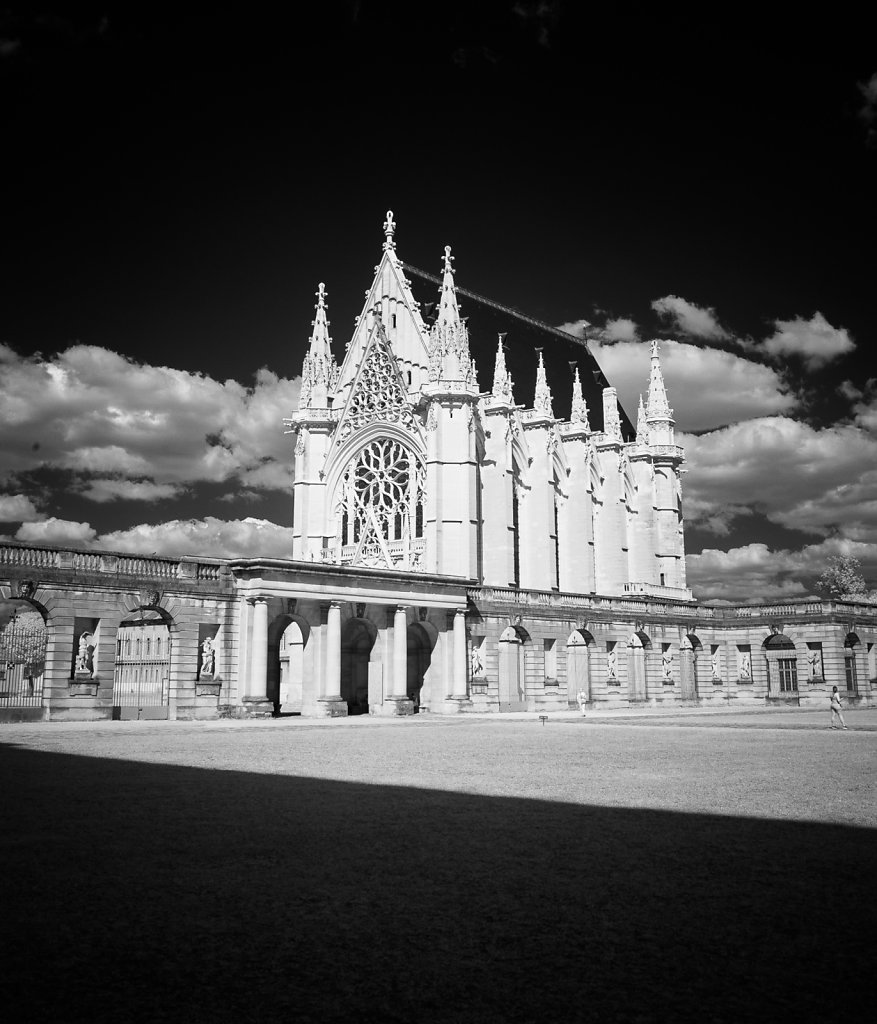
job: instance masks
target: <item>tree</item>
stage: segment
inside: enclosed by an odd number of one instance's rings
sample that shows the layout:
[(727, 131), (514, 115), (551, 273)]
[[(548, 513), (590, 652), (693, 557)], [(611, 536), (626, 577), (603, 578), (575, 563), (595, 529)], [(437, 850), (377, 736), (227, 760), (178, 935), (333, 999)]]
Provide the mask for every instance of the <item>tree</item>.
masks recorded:
[(816, 587), (823, 596), (830, 598), (839, 598), (864, 594), (867, 589), (865, 580), (861, 570), (861, 563), (857, 558), (847, 555), (831, 556), (828, 560), (828, 564), (816, 581)]

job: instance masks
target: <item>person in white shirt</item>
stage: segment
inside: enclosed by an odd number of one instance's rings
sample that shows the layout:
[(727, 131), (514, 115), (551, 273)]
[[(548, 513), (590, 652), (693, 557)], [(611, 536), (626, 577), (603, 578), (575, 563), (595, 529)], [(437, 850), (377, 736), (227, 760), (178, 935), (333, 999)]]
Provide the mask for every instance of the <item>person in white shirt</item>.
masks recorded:
[(839, 721), (841, 726), (845, 731), (847, 728), (841, 710), (841, 701), (837, 686), (835, 685), (832, 692), (830, 702), (830, 728), (835, 729), (835, 716)]

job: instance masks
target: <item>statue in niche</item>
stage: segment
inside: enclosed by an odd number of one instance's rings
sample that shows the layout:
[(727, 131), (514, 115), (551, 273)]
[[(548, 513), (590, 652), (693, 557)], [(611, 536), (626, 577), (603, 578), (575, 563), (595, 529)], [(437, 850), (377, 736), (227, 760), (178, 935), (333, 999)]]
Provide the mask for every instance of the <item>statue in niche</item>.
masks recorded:
[(711, 652), (711, 664), (712, 678), (716, 680), (721, 678), (720, 667), (720, 651), (718, 647)]
[(473, 679), (483, 675), (484, 668), (481, 656), (480, 649), (477, 647), (473, 647), (471, 655), (471, 674)]
[(614, 646), (608, 651), (607, 662), (607, 670), (608, 678), (612, 680), (617, 679), (617, 653)]
[(818, 648), (810, 649), (808, 656), (809, 668), (809, 679), (818, 679), (822, 677), (821, 656), (821, 652)]
[(201, 665), (200, 676), (203, 678), (213, 678), (215, 667), (215, 651), (212, 638), (206, 637), (201, 646)]
[(662, 677), (669, 680), (672, 676), (672, 653), (669, 644), (662, 652)]
[(91, 653), (89, 647), (90, 633), (84, 631), (79, 638), (78, 648), (75, 665), (75, 675), (91, 675)]
[(742, 651), (740, 657), (740, 662), (739, 673), (741, 679), (747, 679), (751, 678), (751, 657), (749, 651)]
[(577, 702), (579, 706), (582, 717), (586, 714), (585, 710), (587, 702), (587, 694), (584, 690), (580, 690), (577, 695)]

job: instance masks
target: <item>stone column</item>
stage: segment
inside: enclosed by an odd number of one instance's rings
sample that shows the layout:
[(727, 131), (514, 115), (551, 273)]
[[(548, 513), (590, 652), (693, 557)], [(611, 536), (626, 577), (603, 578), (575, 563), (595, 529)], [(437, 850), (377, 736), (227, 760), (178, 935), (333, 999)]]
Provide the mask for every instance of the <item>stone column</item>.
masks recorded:
[(326, 655), (325, 672), (321, 699), (329, 701), (341, 701), (341, 611), (339, 602), (334, 601), (329, 604), (327, 617), (326, 636)]
[(453, 629), (452, 684), (452, 699), (464, 701), (468, 699), (466, 641), (465, 610), (457, 609), (454, 614)]
[(253, 608), (250, 662), (250, 670), (247, 685), (247, 696), (243, 699), (251, 715), (263, 716), (271, 713), (272, 707), (267, 698), (268, 620), (267, 600), (263, 596), (247, 599)]
[(407, 609), (403, 606), (397, 606), (394, 617), (392, 668), (393, 672), (392, 687), (392, 699), (403, 700), (407, 698)]

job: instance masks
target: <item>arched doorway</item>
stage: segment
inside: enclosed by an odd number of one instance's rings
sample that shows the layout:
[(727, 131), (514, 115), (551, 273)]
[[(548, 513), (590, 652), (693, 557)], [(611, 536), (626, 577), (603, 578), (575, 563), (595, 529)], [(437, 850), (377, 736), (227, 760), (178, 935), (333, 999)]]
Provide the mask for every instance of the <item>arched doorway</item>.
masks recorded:
[(304, 697), (305, 680), (312, 674), (309, 666), (312, 650), (309, 644), (311, 629), (306, 619), (296, 614), (284, 613), (271, 622), (268, 630), (267, 694), (269, 700), (273, 702), (275, 714), (300, 714)]
[(529, 636), (521, 627), (510, 626), (502, 633), (499, 642), (498, 689), (499, 711), (519, 711), (526, 709), (524, 659), (524, 645)]
[(641, 630), (631, 636), (628, 642), (628, 700), (634, 702), (641, 702), (647, 700), (646, 663), (646, 653), (651, 647), (650, 637)]
[(349, 715), (369, 714), (369, 669), (370, 657), (377, 635), (376, 627), (366, 619), (354, 618), (347, 620), (342, 629), (341, 656), (341, 696), (347, 703)]
[(763, 641), (762, 647), (764, 651), (768, 688), (768, 697), (794, 702), (798, 702), (797, 654), (793, 640), (783, 633), (775, 632)]
[(849, 632), (846, 636), (844, 642), (844, 668), (846, 689), (849, 696), (858, 696), (857, 652), (860, 647), (860, 641), (858, 635), (854, 632)]
[(0, 602), (0, 708), (40, 707), (42, 703), (44, 673), (48, 633), (44, 614), (41, 608), (26, 599), (12, 599)]
[(141, 608), (133, 612), (130, 617), (121, 623), (117, 633), (112, 702), (114, 719), (166, 719), (168, 715), (170, 681), (171, 641), (166, 612), (153, 608)]
[(430, 666), (432, 653), (435, 641), (423, 624), (419, 623), (410, 624), (407, 630), (407, 650), (406, 691), (408, 698), (412, 700), (415, 714), (419, 711), (421, 706), (421, 696), (426, 674)]
[(698, 654), (702, 649), (702, 643), (696, 635), (690, 634), (684, 637), (680, 645), (680, 700), (697, 700), (698, 696), (697, 679), (697, 660)]
[(591, 698), (590, 669), (590, 658), (589, 645), (594, 642), (593, 636), (588, 630), (577, 629), (572, 632), (566, 643), (567, 651), (567, 698), (569, 707), (578, 707), (581, 698), (584, 702), (590, 702)]

